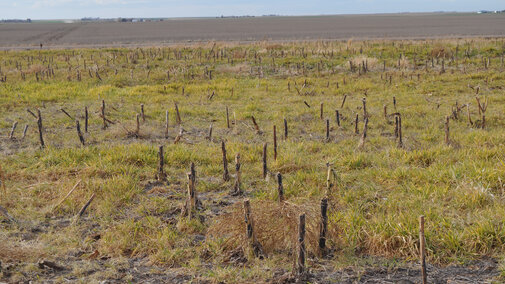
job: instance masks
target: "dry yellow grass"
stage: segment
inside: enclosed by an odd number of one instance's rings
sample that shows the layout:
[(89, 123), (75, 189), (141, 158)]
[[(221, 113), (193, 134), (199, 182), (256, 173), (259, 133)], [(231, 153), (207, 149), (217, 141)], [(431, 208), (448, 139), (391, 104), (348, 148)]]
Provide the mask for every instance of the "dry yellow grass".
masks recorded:
[[(371, 70), (375, 69), (378, 65), (379, 61), (377, 58), (373, 57), (369, 57), (364, 55), (360, 55), (360, 56), (353, 57), (353, 58), (349, 60), (351, 61), (353, 66), (360, 66), (364, 63), (365, 63), (368, 69)], [(347, 63), (347, 67), (350, 68), (350, 65), (348, 61)]]
[(32, 262), (37, 260), (45, 255), (42, 250), (37, 243), (33, 242), (18, 242), (10, 241), (3, 233), (0, 237), (0, 260), (8, 260), (11, 262), (21, 261), (23, 262), (32, 261)]
[[(318, 251), (319, 229), (320, 220), (319, 205), (313, 202), (305, 202), (301, 205), (288, 202), (281, 203), (270, 200), (259, 200), (251, 203), (251, 212), (254, 223), (254, 232), (257, 239), (266, 254), (279, 253), (287, 255), (294, 254), (297, 246), (299, 216), (306, 213), (306, 248), (308, 253), (312, 255), (317, 255)], [(221, 216), (209, 227), (208, 231), (209, 241), (214, 241), (218, 239), (224, 240), (222, 247), (225, 251), (229, 253), (237, 249), (241, 249), (245, 255), (248, 249), (248, 241), (246, 235), (246, 225), (244, 221), (244, 215), (243, 202), (238, 202), (232, 206), (229, 212)], [(329, 234), (328, 239), (336, 239), (336, 228), (329, 228)]]

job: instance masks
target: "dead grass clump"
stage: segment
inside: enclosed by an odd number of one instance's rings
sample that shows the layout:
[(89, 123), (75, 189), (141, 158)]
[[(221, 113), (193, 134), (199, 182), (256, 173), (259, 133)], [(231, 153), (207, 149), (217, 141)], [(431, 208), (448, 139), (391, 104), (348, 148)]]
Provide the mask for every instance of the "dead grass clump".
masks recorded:
[(371, 231), (367, 233), (367, 236), (363, 243), (364, 249), (362, 252), (367, 254), (388, 257), (395, 257), (400, 256), (406, 258), (415, 257), (418, 252), (418, 244), (416, 243), (418, 240), (417, 236), (412, 234), (404, 235), (399, 234), (393, 235), (384, 234), (384, 232)]
[(271, 45), (267, 45), (266, 48), (268, 50), (272, 50), (281, 49), (283, 46), (280, 44), (269, 44)]
[[(379, 62), (377, 58), (372, 57), (368, 57), (363, 55), (364, 56), (357, 56), (350, 59), (350, 62), (352, 62), (353, 66), (362, 66), (363, 62), (367, 66), (368, 70), (371, 70), (377, 67), (378, 63)], [(349, 65), (349, 62), (346, 64)], [(351, 66), (346, 66), (349, 67)]]
[(32, 74), (41, 72), (47, 70), (47, 68), (42, 65), (38, 64), (32, 64), (28, 69), (23, 72), (26, 74)]
[[(251, 202), (251, 213), (254, 224), (254, 233), (258, 241), (261, 245), (265, 254), (270, 255), (273, 253), (282, 253), (290, 255), (295, 252), (297, 245), (299, 215), (305, 213), (306, 215), (306, 247), (308, 255), (316, 255), (318, 251), (319, 225), (320, 220), (318, 204), (305, 202), (303, 205), (298, 205), (287, 202), (280, 203), (269, 200), (263, 200), (261, 201)], [(246, 256), (249, 242), (246, 238), (246, 225), (244, 219), (244, 214), (243, 203), (238, 203), (233, 206), (229, 212), (220, 216), (209, 228), (207, 232), (207, 240), (223, 239), (221, 247), (224, 252), (231, 253), (240, 248)], [(333, 234), (330, 229), (329, 240)]]
[(346, 43), (346, 47), (347, 49), (351, 49), (353, 44), (353, 39), (351, 38), (349, 39), (348, 39)]
[(43, 256), (43, 254), (40, 248), (33, 245), (33, 244), (22, 243), (18, 243), (12, 242), (2, 238), (7, 236), (0, 236), (0, 259), (4, 262), (27, 261), (33, 261)]
[(403, 56), (402, 57), (399, 61), (399, 66), (397, 67), (402, 68), (409, 68), (410, 64), (410, 60), (407, 57)]
[(233, 58), (236, 59), (242, 59), (246, 57), (247, 55), (247, 51), (237, 50), (236, 49), (233, 53)]
[(435, 46), (431, 51), (431, 57), (434, 58), (448, 58), (452, 57), (452, 52), (450, 49), (450, 48), (442, 46)]

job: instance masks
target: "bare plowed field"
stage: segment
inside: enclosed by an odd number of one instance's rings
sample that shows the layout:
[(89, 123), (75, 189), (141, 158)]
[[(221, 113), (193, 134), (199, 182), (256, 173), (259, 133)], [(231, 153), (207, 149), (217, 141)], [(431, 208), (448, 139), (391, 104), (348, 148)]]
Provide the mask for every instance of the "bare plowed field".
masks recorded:
[(0, 24), (0, 48), (17, 47), (36, 47), (42, 42), (45, 46), (60, 47), (85, 46), (138, 45), (150, 45), (210, 41), (228, 41), (289, 40), (394, 38), (427, 38), (489, 36), (505, 36), (505, 14), (489, 14), (435, 13), (433, 14), (390, 14), (289, 17), (224, 18), (177, 19), (160, 22), (126, 23), (113, 22), (95, 23), (43, 23), (21, 24)]

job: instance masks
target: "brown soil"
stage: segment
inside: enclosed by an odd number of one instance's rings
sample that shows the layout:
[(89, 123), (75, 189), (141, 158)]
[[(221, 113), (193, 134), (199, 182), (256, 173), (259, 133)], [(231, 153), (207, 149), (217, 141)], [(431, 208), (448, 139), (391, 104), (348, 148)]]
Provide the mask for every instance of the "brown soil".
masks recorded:
[(505, 36), (505, 14), (435, 13), (418, 13), (414, 14), (388, 14), (320, 16), (272, 17), (240, 18), (223, 18), (171, 19), (160, 22), (128, 23), (109, 22), (99, 23), (42, 23), (20, 24), (0, 24), (0, 48), (39, 48), (40, 42), (46, 46), (67, 48), (76, 47), (159, 45), (181, 43), (216, 41), (249, 41), (268, 40), (279, 41), (329, 39), (359, 39), (404, 38), (410, 39), (421, 38)]

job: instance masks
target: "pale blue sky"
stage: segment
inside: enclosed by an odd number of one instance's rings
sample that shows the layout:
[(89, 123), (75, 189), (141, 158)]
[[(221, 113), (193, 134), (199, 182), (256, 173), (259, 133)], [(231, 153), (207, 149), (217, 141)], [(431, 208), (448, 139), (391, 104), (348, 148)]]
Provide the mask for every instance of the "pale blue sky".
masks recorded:
[(43, 19), (72, 19), (86, 17), (114, 18), (119, 17), (199, 17), (227, 15), (261, 15), (268, 14), (291, 15), (349, 14), (374, 13), (415, 12), (446, 11), (458, 11), (462, 12), (484, 10), (505, 10), (505, 0), (353, 0), (258, 0), (254, 1), (248, 0), (213, 0), (209, 1), (199, 0), (94, 0), (0, 0), (0, 19), (20, 18)]

